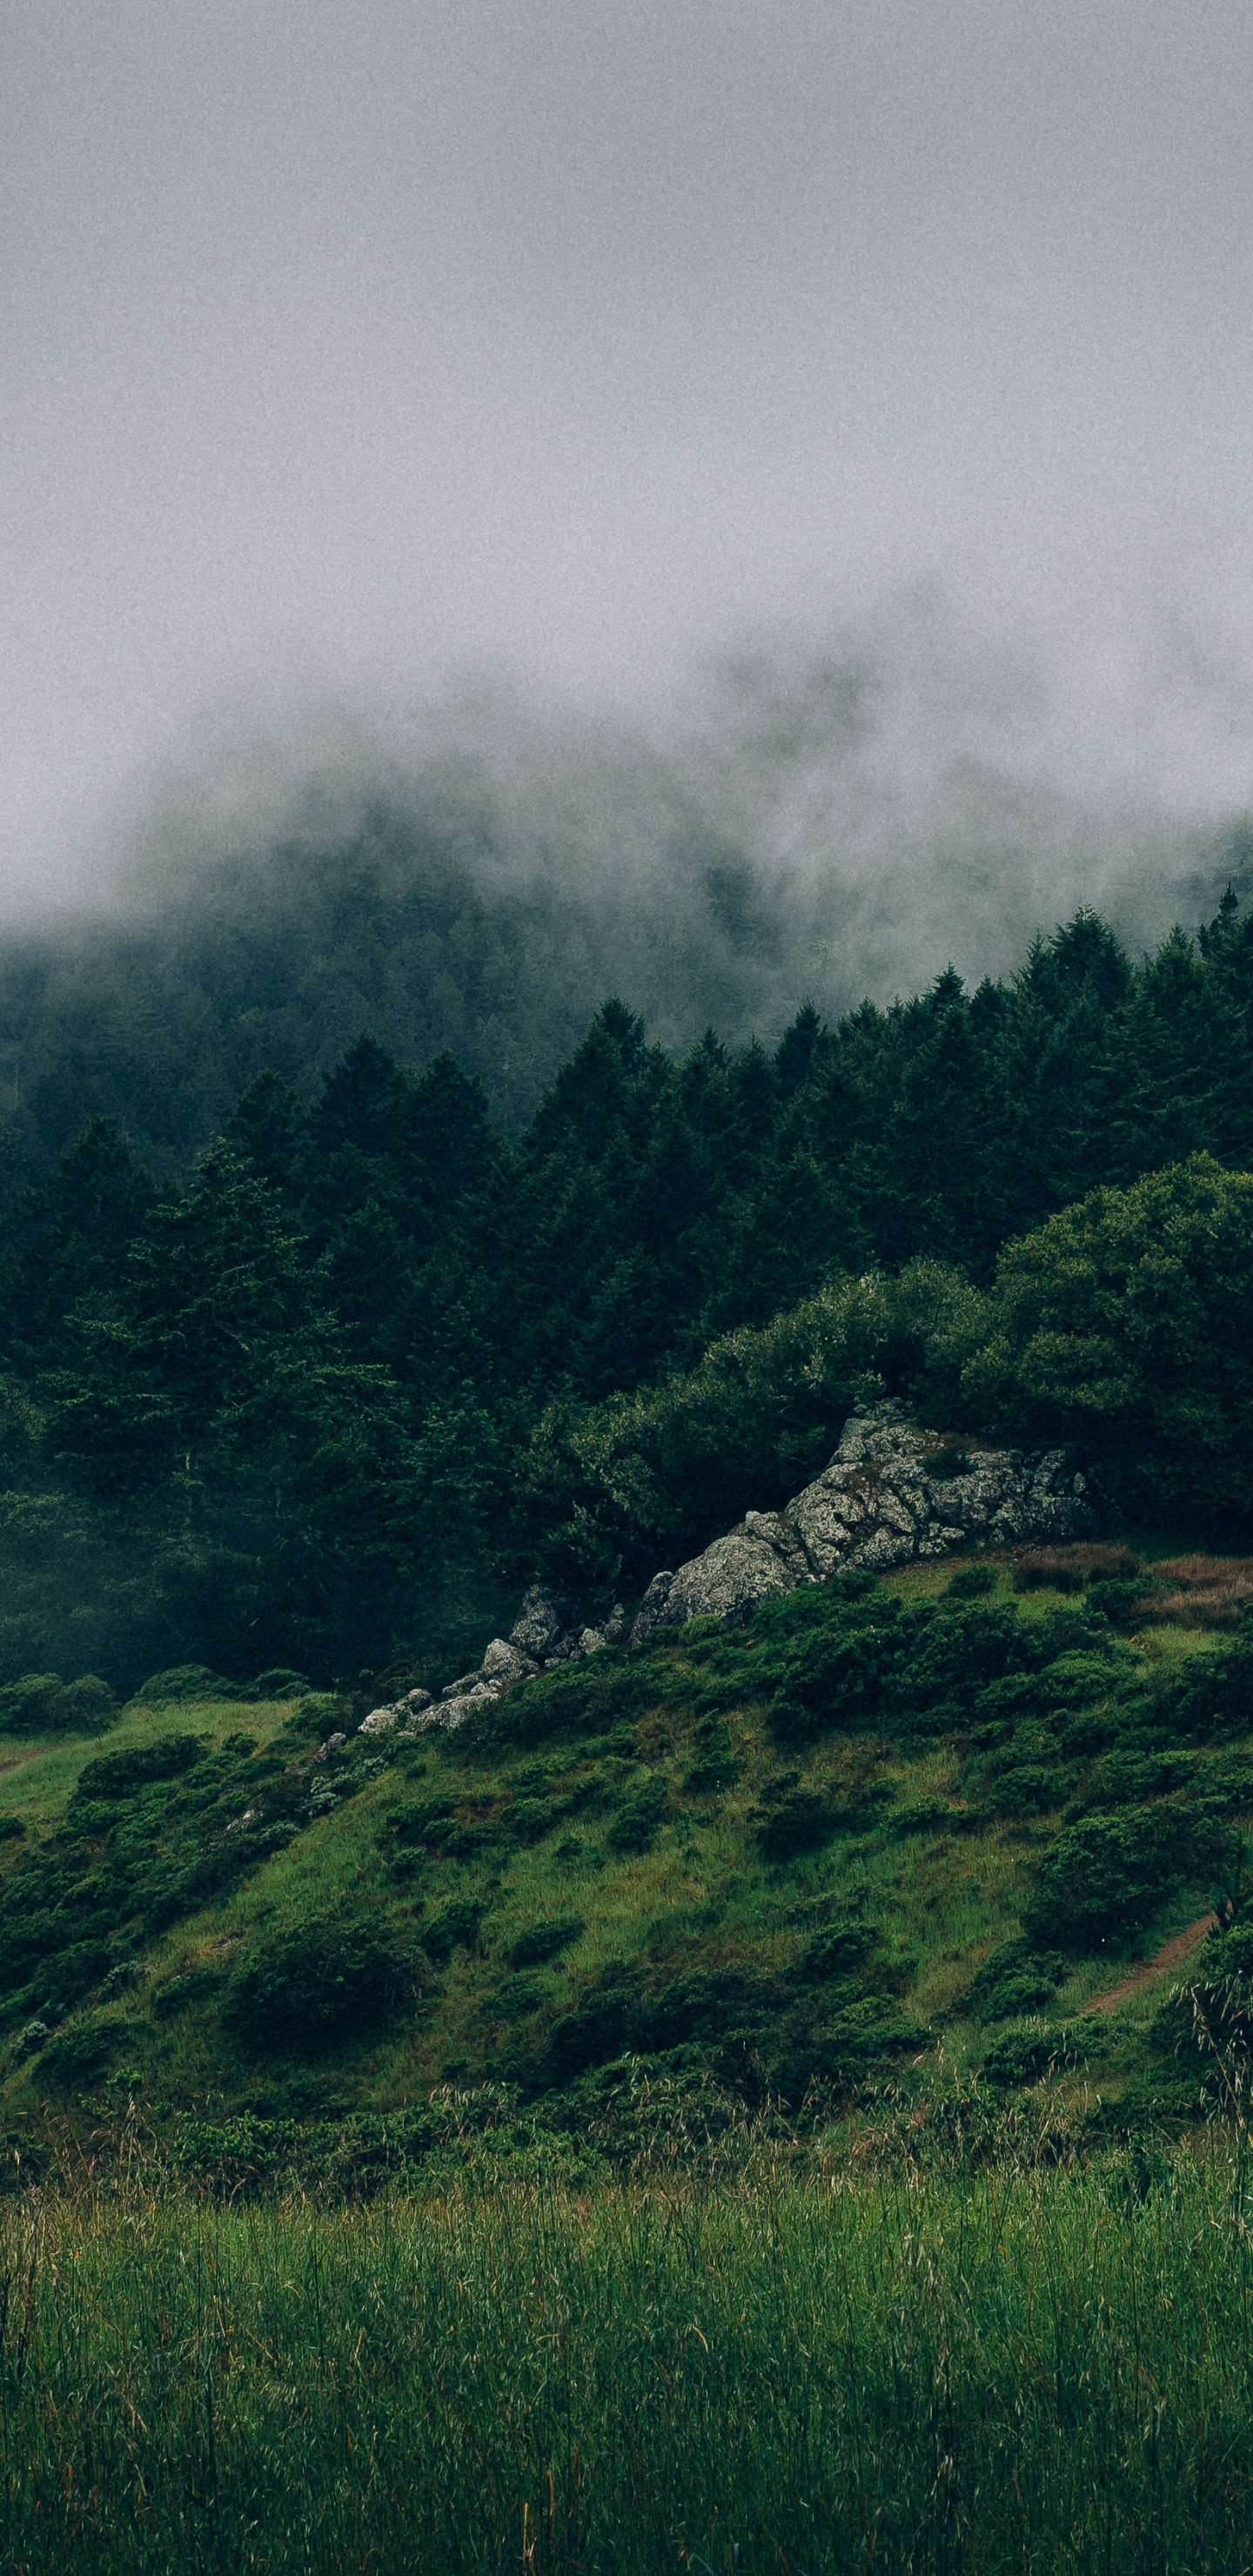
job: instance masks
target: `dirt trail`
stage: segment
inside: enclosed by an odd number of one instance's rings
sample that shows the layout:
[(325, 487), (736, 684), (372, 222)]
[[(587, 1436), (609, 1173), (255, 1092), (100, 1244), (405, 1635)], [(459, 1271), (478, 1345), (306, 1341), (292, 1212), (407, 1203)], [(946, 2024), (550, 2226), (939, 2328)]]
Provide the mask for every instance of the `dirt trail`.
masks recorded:
[(1084, 2009), (1108, 2014), (1143, 1989), (1159, 1980), (1180, 1964), (1216, 1924), (1217, 1916), (1211, 1911), (1196, 1920), (1185, 1929), (1171, 1938), (1157, 1953), (1104, 1994), (1092, 2000)]

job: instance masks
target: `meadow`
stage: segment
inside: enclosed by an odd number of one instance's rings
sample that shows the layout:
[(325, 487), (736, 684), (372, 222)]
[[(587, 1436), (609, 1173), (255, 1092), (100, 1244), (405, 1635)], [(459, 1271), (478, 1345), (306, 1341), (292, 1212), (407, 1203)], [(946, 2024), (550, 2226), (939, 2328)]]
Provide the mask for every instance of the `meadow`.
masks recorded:
[(531, 2182), (329, 2209), (295, 2201), (232, 2205), (134, 2185), (10, 2201), (0, 2216), (0, 2553), (14, 2576), (254, 2576), (560, 2569), (581, 2575), (847, 2576), (847, 2571), (1102, 2571), (1102, 2576), (1237, 2576), (1253, 2546), (1249, 2177), (1240, 2149), (1214, 2142), (1202, 2152), (1109, 2157), (1088, 2170), (1014, 2160), (998, 2169), (783, 2171), (760, 2155), (722, 2182), (575, 2193)]

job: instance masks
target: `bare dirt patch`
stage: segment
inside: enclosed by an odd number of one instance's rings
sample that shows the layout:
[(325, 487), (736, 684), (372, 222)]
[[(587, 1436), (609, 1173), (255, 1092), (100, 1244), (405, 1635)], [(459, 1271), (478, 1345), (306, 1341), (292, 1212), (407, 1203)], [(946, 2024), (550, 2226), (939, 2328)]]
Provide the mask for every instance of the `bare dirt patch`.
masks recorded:
[(1156, 1954), (1103, 1995), (1094, 1999), (1085, 2009), (1096, 2012), (1110, 2013), (1139, 1992), (1167, 1975), (1183, 1961), (1217, 1923), (1217, 1915), (1211, 1910), (1171, 1938)]

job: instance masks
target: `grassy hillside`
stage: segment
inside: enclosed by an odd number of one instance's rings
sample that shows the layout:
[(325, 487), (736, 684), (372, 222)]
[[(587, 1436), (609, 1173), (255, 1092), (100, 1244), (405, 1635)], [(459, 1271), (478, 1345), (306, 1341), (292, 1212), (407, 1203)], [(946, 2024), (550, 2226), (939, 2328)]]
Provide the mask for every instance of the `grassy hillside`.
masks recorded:
[(1020, 1589), (1024, 1568), (974, 1557), (882, 1577), (852, 1575), (764, 1606), (747, 1633), (699, 1623), (526, 1684), (458, 1733), (401, 1742), (352, 1732), (369, 1700), (215, 1698), (209, 1676), (166, 1676), (98, 1734), (11, 1733), (0, 1761), (5, 2126), (29, 2154), (138, 2119), (194, 2170), (287, 2170), (328, 2155), (338, 2169), (419, 2159), (472, 2127), (518, 2154), (560, 2135), (569, 2154), (633, 2152), (642, 2085), (660, 2118), (712, 2128), (782, 2106), (802, 2132), (938, 2106), (976, 2072), (991, 2105), (1041, 2085), (1079, 2122), (1133, 2125), (1195, 2109), (1208, 2072), (1162, 2001), (1175, 1979), (1146, 1978), (1112, 2011), (1093, 2007), (1222, 1896), (1226, 1928), (1187, 1963), (1243, 1966), (1241, 1833), (1253, 1812), (1253, 1652), (1243, 1635), (1178, 1622), (1231, 1614), (1231, 1595), (1164, 1593), (1165, 1617), (1127, 1633), (1136, 1585)]

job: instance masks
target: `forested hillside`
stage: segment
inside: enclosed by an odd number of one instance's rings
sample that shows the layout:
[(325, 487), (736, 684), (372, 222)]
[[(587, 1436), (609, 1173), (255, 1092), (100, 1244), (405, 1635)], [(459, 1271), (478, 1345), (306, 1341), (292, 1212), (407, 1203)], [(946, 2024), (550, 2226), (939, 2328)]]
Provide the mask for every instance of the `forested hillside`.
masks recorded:
[[(1092, 2079), (1133, 2111), (1196, 2110), (1201, 2073), (1177, 2068), (1179, 2017), (1106, 2027), (1112, 1961), (1199, 1942), (1219, 1902), (1218, 1964), (1244, 1959), (1253, 1510), (1253, 926), (1230, 900), (1195, 942), (1180, 934), (1141, 969), (1088, 914), (1038, 944), (1015, 981), (967, 995), (951, 974), (908, 1004), (826, 1025), (803, 1007), (778, 1046), (661, 1048), (622, 1000), (606, 1002), (516, 1143), (496, 1131), (482, 1087), (447, 1054), (408, 1069), (363, 1032), (306, 1100), (272, 1068), (249, 1083), (185, 1190), (152, 1174), (118, 1127), (97, 1121), (9, 1212), (3, 1243), (0, 1733), (8, 1742), (0, 1866), (8, 2101), (22, 2121), (138, 2087), (160, 2132), (211, 2096), (223, 2114), (183, 2142), (214, 2173), (314, 2154), (365, 2166), (455, 2149), (431, 2087), (463, 2079), (499, 2150), (632, 2152), (634, 2059), (717, 2120), (931, 2084), (937, 2044), (1000, 2093), (1049, 2075), (1078, 2121)], [(375, 1705), (451, 1682), (537, 1575), (598, 1616), (756, 1506), (779, 1506), (826, 1463), (849, 1408), (885, 1393), (904, 1398), (963, 1472), (963, 1439), (1078, 1443), (1108, 1524), (1104, 1540), (802, 1585), (730, 1630), (703, 1619), (523, 1680), (449, 1733), (407, 1733)]]
[(1229, 898), (1196, 941), (1178, 933), (1140, 969), (1090, 914), (1038, 943), (1015, 981), (969, 993), (948, 973), (912, 1002), (826, 1025), (806, 1006), (772, 1054), (706, 1037), (682, 1057), (658, 1047), (625, 1003), (606, 1002), (516, 1145), (495, 1132), (482, 1088), (446, 1054), (410, 1070), (363, 1032), (307, 1101), (270, 1068), (248, 1085), (186, 1190), (154, 1178), (119, 1127), (97, 1120), (9, 1210), (3, 1241), (3, 1674), (97, 1672), (126, 1688), (157, 1666), (194, 1659), (239, 1676), (282, 1662), (326, 1683), (412, 1652), (455, 1661), (539, 1565), (604, 1602), (753, 1504), (777, 1503), (817, 1468), (859, 1386), (875, 1383), (988, 1429), (1083, 1437), (1197, 1526), (1250, 1514), (1242, 1413), (1250, 1269), (1247, 1165), (1253, 1160), (1253, 920)]

